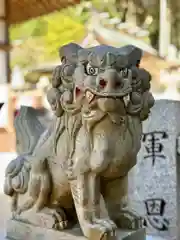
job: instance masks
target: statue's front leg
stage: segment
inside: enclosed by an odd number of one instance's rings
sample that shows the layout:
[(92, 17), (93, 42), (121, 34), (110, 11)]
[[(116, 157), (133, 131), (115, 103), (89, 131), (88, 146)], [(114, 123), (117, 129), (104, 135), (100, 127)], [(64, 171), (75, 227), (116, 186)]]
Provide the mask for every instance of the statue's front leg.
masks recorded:
[(89, 172), (89, 177), (90, 195), (90, 205), (92, 220), (93, 224), (98, 230), (102, 235), (102, 237), (104, 233), (104, 239), (115, 239), (115, 235), (116, 235), (115, 231), (117, 228), (115, 223), (109, 218), (101, 218), (100, 213), (100, 199), (101, 195), (100, 180), (100, 176), (96, 173), (95, 172), (91, 172), (90, 174)]
[(71, 190), (74, 201), (75, 206), (78, 218), (81, 228), (83, 232), (86, 237), (89, 237), (89, 231), (92, 225), (91, 214), (89, 206), (89, 194), (88, 173), (87, 175), (86, 173), (79, 176), (74, 180), (73, 180), (70, 182), (71, 186)]
[(86, 173), (79, 176), (78, 176), (76, 180), (71, 181), (71, 188), (74, 201), (79, 222), (82, 230), (85, 236), (90, 240), (104, 240), (115, 239), (115, 234), (114, 234), (116, 227), (116, 225), (109, 219), (101, 219), (100, 216), (100, 200), (99, 177), (95, 174), (90, 173)]
[(94, 224), (101, 224), (109, 229), (109, 231), (114, 231), (116, 228), (116, 224), (115, 226), (114, 222), (109, 219), (101, 218), (100, 215), (100, 196), (101, 198), (100, 189), (100, 177), (95, 173), (90, 173), (89, 176), (90, 182), (90, 201), (92, 220)]

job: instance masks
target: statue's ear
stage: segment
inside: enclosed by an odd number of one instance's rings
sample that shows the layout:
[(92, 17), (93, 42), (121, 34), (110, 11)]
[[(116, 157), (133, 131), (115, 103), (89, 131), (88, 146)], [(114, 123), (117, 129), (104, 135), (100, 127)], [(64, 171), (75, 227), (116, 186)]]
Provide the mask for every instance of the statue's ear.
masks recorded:
[(78, 58), (78, 51), (82, 49), (83, 48), (79, 45), (75, 43), (69, 43), (69, 44), (62, 46), (59, 50), (59, 55), (61, 59), (62, 61), (62, 59), (66, 59), (73, 63), (76, 63)]
[(121, 69), (124, 68), (128, 67), (128, 57), (125, 55), (118, 55), (116, 61), (116, 66)]
[(78, 51), (78, 59), (80, 62), (84, 62), (88, 61), (89, 56), (90, 52), (89, 49), (83, 49), (82, 47), (82, 49)]
[(125, 46), (121, 48), (119, 48), (119, 52), (123, 55), (126, 55), (128, 59), (128, 65), (131, 66), (138, 66), (140, 63), (142, 58), (143, 52), (141, 49), (135, 46), (131, 45), (126, 45), (128, 46)]

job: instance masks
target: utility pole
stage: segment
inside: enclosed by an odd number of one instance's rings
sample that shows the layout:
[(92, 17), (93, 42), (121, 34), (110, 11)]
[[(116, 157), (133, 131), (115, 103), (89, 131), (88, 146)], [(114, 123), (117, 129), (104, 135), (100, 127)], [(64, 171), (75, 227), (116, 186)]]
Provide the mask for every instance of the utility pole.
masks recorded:
[(168, 49), (170, 44), (171, 28), (170, 17), (170, 12), (168, 8), (167, 1), (168, 0), (160, 0), (160, 10), (159, 33), (159, 55), (162, 57), (167, 57), (168, 53)]

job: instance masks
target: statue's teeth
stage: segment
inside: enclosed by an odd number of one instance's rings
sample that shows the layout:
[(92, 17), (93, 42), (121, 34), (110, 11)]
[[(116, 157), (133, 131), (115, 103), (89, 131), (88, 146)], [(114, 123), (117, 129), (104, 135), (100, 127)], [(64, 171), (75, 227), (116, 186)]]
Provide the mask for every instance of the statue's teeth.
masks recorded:
[(86, 97), (89, 103), (91, 102), (94, 97), (94, 94), (89, 91), (86, 92)]
[(130, 100), (130, 96), (128, 95), (123, 98), (125, 105), (126, 106), (127, 106)]

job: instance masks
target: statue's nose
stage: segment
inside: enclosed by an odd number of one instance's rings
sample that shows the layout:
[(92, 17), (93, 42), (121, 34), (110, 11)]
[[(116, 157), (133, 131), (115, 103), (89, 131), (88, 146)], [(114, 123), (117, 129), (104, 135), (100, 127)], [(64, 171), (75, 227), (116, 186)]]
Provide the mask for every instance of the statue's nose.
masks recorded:
[(121, 80), (120, 82), (120, 78), (116, 70), (112, 69), (109, 69), (105, 71), (103, 75), (101, 80), (100, 81), (100, 85), (103, 85), (104, 88), (105, 86), (107, 90), (113, 90), (117, 88), (120, 84)]

